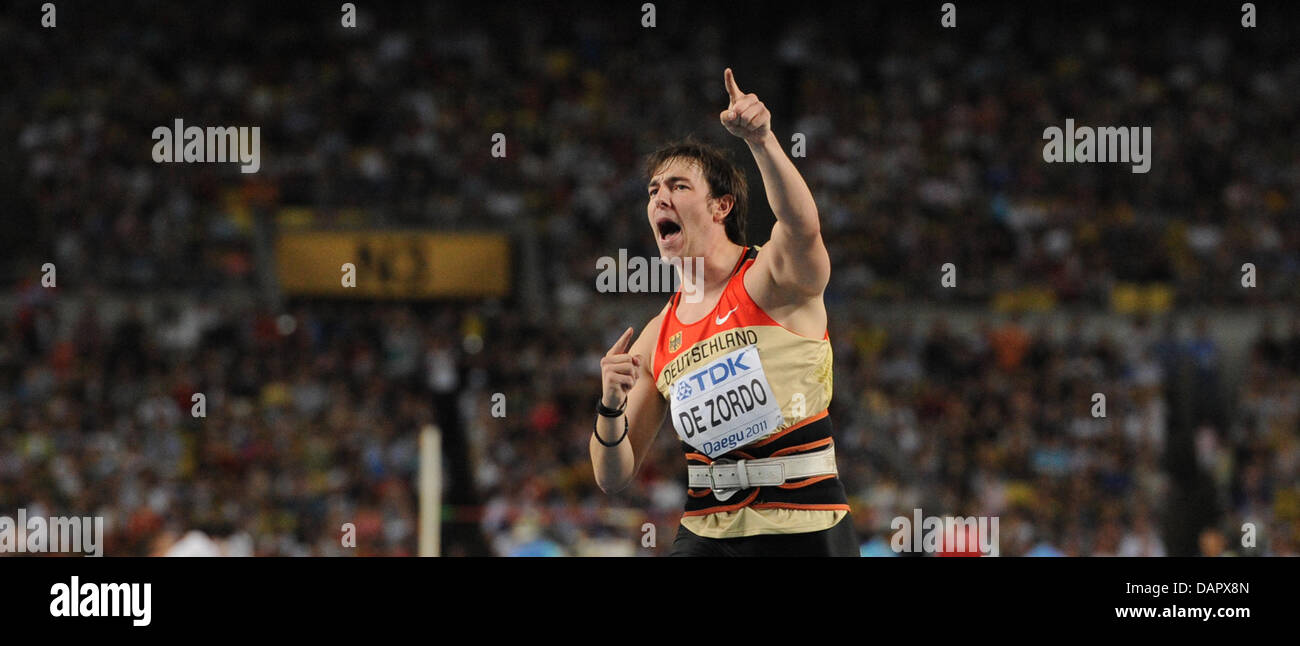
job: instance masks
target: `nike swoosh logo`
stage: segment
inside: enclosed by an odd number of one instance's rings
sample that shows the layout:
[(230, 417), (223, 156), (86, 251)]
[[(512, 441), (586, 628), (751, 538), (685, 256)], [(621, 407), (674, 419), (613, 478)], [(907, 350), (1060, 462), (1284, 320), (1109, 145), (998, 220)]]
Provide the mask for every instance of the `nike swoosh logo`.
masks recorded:
[(720, 317), (715, 317), (715, 324), (720, 325), (726, 322), (732, 313), (738, 309), (738, 306), (734, 307), (724, 315)]

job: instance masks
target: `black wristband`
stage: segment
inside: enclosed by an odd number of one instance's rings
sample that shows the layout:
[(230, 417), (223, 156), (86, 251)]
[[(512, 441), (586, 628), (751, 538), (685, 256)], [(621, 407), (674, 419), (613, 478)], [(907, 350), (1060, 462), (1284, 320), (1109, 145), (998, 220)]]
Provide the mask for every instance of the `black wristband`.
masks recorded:
[(625, 424), (625, 429), (623, 435), (618, 440), (613, 443), (606, 443), (600, 436), (597, 429), (593, 429), (593, 432), (598, 442), (603, 446), (612, 448), (618, 445), (627, 437), (629, 430), (629, 424), (625, 416), (624, 418)]
[(598, 414), (604, 417), (616, 418), (622, 415), (627, 404), (627, 400), (626, 397), (623, 403), (618, 409), (612, 409), (605, 406), (602, 400), (598, 399), (598, 403), (597, 410)]

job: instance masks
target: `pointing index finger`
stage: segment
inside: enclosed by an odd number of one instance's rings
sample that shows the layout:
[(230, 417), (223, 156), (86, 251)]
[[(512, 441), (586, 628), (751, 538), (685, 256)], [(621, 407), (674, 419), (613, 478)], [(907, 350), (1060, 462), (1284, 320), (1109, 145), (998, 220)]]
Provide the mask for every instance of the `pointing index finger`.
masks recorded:
[(729, 67), (724, 70), (724, 79), (730, 99), (734, 102), (744, 97), (744, 95), (735, 82), (732, 70)]
[(622, 354), (627, 352), (634, 329), (630, 326), (620, 337), (611, 348), (607, 355)]

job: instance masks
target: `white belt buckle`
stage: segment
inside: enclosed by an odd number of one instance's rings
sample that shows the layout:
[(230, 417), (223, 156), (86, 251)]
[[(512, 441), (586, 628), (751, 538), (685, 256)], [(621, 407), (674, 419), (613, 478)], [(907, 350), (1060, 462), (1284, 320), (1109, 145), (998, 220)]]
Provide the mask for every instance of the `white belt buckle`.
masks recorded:
[(735, 464), (736, 460), (728, 458), (719, 458), (709, 465), (709, 471), (711, 490), (715, 498), (720, 501), (724, 501), (730, 498), (742, 488), (738, 485), (728, 486), (718, 486), (715, 470), (717, 466)]

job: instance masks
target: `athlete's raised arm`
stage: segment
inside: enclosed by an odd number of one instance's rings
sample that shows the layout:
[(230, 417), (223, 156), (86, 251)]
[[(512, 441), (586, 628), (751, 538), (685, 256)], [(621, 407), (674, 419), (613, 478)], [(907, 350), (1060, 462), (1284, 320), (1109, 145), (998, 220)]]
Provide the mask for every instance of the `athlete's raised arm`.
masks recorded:
[(761, 172), (767, 198), (777, 220), (769, 239), (755, 263), (755, 269), (765, 273), (776, 290), (786, 294), (782, 301), (818, 296), (824, 291), (830, 277), (830, 259), (821, 237), (819, 216), (812, 194), (801, 175), (786, 154), (771, 128), (771, 113), (754, 93), (744, 94), (738, 86), (730, 69), (724, 70), (724, 81), (729, 97), (729, 105), (720, 115), (721, 123), (728, 131), (746, 142)]

